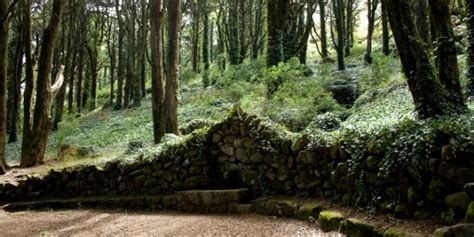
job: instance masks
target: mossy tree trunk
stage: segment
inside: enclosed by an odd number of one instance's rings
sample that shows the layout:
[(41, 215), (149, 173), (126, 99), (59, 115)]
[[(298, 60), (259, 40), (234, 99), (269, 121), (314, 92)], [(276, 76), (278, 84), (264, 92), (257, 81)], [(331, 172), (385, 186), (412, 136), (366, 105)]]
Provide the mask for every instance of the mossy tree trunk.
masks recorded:
[(7, 98), (7, 78), (8, 56), (8, 12), (9, 0), (0, 0), (0, 174), (4, 174), (6, 171), (6, 165), (5, 150), (6, 144), (7, 110), (6, 112), (7, 106), (6, 102)]
[(152, 112), (154, 139), (155, 144), (158, 144), (165, 133), (164, 99), (164, 93), (162, 53), (162, 43), (161, 30), (163, 18), (162, 5), (162, 0), (150, 0), (150, 17), (151, 35), (150, 39), (151, 51), (152, 87)]
[(367, 39), (366, 50), (365, 54), (364, 59), (366, 63), (371, 64), (373, 59), (372, 58), (372, 38), (375, 26), (375, 16), (378, 5), (378, 0), (369, 0), (367, 1), (368, 13), (368, 26)]
[(117, 20), (119, 29), (118, 32), (118, 47), (117, 51), (118, 56), (117, 81), (117, 97), (115, 103), (114, 109), (119, 110), (123, 108), (123, 86), (125, 79), (125, 65), (126, 61), (125, 48), (125, 44), (124, 40), (126, 31), (122, 14), (122, 10), (120, 6), (120, 1), (116, 0), (115, 3), (117, 15)]
[(329, 56), (327, 42), (326, 18), (326, 12), (327, 0), (318, 0), (319, 11), (320, 17), (320, 29), (321, 53), (322, 61), (324, 62), (328, 62), (330, 61)]
[(345, 6), (343, 0), (333, 0), (332, 2), (333, 12), (335, 20), (335, 25), (336, 39), (334, 42), (337, 54), (337, 60), (338, 70), (342, 71), (345, 70), (345, 52), (344, 52), (347, 41), (346, 39), (347, 33), (345, 29), (346, 22), (345, 21)]
[(471, 97), (474, 96), (474, 1), (470, 0), (466, 0), (467, 14), (468, 19), (467, 23), (468, 29), (467, 28), (468, 37), (467, 60), (467, 96)]
[(449, 4), (451, 0), (429, 0), (429, 4), (431, 12), (431, 27), (433, 34), (432, 36), (435, 40), (435, 53), (438, 72), (438, 76), (441, 82), (446, 88), (450, 95), (449, 99), (452, 101), (451, 103), (459, 105), (460, 109), (466, 109), (464, 103), (464, 97), (459, 79), (460, 75), (454, 36), (453, 25), (451, 21), (451, 14)]
[[(23, 28), (21, 22), (19, 22), (22, 18), (18, 18), (13, 22), (12, 26), (15, 30), (14, 35), (9, 43), (8, 64), (9, 77), (8, 84), (8, 94), (7, 117), (8, 121), (7, 123), (8, 143), (12, 143), (18, 141), (17, 130), (18, 126), (17, 121), (19, 121), (20, 99), (21, 101), (21, 81), (23, 61), (23, 44), (22, 40), (23, 36)], [(19, 11), (15, 11), (15, 15), (19, 13)]]
[(382, 14), (381, 18), (382, 30), (382, 48), (383, 54), (387, 56), (390, 55), (390, 33), (389, 29), (387, 11), (385, 5), (385, 1), (383, 0), (381, 0), (381, 6)]
[[(413, 97), (415, 105), (419, 118), (424, 119), (440, 116), (444, 116), (462, 113), (466, 111), (466, 107), (464, 103), (460, 103), (455, 97), (459, 93), (448, 87), (445, 83), (445, 79), (438, 78), (438, 72), (435, 66), (431, 48), (420, 35), (414, 21), (412, 9), (408, 1), (400, 0), (387, 0), (386, 3), (390, 23), (403, 67), (404, 72), (407, 78), (409, 87)], [(438, 57), (445, 57), (450, 55), (438, 54)], [(447, 8), (442, 10), (450, 12)], [(445, 22), (439, 24), (447, 24)]]
[(177, 0), (173, 1), (169, 1), (167, 6), (168, 18), (168, 29), (169, 31), (167, 47), (167, 73), (165, 91), (165, 100), (166, 132), (170, 133), (179, 134), (177, 109), (178, 103), (178, 88), (179, 80), (178, 76), (179, 60), (179, 35), (181, 23), (181, 0)]
[[(53, 124), (50, 113), (53, 96), (53, 93), (51, 85), (51, 71), (52, 63), (56, 42), (58, 38), (63, 11), (65, 2), (60, 0), (54, 0), (53, 4), (53, 8), (50, 21), (44, 32), (39, 60), (37, 82), (36, 100), (32, 128), (30, 135), (22, 138), (25, 140), (22, 147), (21, 164), (22, 167), (29, 167), (43, 163), (43, 161), (49, 134)], [(61, 68), (58, 75), (62, 74), (63, 69)]]
[(208, 7), (207, 0), (201, 0), (202, 16), (203, 25), (202, 46), (202, 58), (204, 66), (203, 75), (203, 86), (205, 87), (209, 86), (209, 82), (208, 71), (210, 66), (209, 57), (209, 11)]
[(267, 7), (267, 66), (270, 67), (274, 66), (283, 61), (284, 57), (283, 48), (283, 37), (286, 19), (289, 9), (289, 0), (268, 0)]

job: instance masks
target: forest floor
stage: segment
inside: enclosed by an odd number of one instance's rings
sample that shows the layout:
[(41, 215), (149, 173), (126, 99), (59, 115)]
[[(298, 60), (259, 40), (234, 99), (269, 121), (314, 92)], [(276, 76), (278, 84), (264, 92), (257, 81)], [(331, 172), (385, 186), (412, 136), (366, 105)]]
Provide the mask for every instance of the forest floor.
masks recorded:
[(71, 211), (47, 211), (10, 213), (0, 212), (0, 228), (2, 236), (131, 236), (212, 236), (216, 235), (243, 236), (319, 236), (336, 237), (344, 235), (336, 233), (322, 233), (315, 223), (304, 222), (296, 220), (275, 218), (253, 214), (237, 215), (202, 215), (167, 212), (154, 213), (148, 212), (124, 212), (93, 210), (73, 210)]

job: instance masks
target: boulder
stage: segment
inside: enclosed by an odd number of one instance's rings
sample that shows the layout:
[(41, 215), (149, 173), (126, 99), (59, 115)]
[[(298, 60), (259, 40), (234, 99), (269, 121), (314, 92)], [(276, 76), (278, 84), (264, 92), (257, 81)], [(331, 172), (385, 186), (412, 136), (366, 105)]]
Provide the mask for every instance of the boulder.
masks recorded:
[(459, 215), (464, 215), (469, 205), (472, 200), (466, 192), (462, 191), (454, 194), (449, 195), (445, 198), (445, 202), (448, 207), (452, 209)]
[(323, 207), (321, 204), (314, 202), (309, 202), (311, 203), (302, 204), (298, 210), (297, 214), (297, 218), (303, 220), (309, 220), (310, 218), (311, 217), (317, 219), (319, 218), (319, 213), (322, 211)]
[(322, 211), (319, 216), (318, 221), (322, 230), (325, 232), (337, 231), (341, 230), (340, 229), (341, 222), (345, 219), (341, 213), (333, 211)]
[(377, 231), (376, 231), (374, 226), (368, 224), (361, 221), (357, 219), (350, 218), (341, 222), (341, 232), (345, 234), (346, 234), (347, 237), (368, 237), (377, 236)]
[(474, 183), (467, 183), (466, 185), (465, 183), (464, 190), (472, 199), (474, 199)]
[(470, 237), (474, 236), (474, 224), (460, 224), (458, 225), (441, 228), (436, 230), (434, 234), (434, 237)]
[(438, 170), (438, 174), (447, 178), (453, 182), (461, 189), (465, 186), (466, 183), (474, 182), (474, 169), (469, 167), (462, 166), (462, 167), (454, 165), (450, 163), (446, 162), (442, 162)]
[(471, 202), (468, 207), (465, 218), (465, 221), (468, 223), (474, 223), (474, 202)]

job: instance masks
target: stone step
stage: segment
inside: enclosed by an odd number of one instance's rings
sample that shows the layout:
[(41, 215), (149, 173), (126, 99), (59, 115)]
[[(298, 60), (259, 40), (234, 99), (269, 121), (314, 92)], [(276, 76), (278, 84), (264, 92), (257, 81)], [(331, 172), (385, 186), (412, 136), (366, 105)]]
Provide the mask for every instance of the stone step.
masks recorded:
[(178, 192), (174, 194), (163, 197), (163, 207), (166, 209), (170, 209), (182, 211), (202, 213), (238, 213), (238, 206), (249, 201), (248, 189), (232, 189), (228, 190), (194, 190)]
[(95, 197), (64, 199), (54, 199), (40, 200), (25, 202), (17, 202), (9, 203), (1, 208), (10, 212), (27, 210), (50, 209), (66, 209), (89, 208), (119, 208), (137, 210), (156, 210), (163, 209), (202, 213), (239, 213), (239, 210), (243, 208), (238, 206), (248, 201), (248, 189), (234, 189), (232, 190), (194, 190), (177, 192), (173, 194), (149, 196), (131, 196), (109, 197)]

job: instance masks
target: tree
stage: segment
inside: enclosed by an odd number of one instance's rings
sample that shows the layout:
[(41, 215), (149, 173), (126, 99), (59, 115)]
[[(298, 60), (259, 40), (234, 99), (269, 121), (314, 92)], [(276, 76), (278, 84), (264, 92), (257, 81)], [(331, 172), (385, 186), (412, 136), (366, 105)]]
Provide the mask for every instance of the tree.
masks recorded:
[(62, 74), (63, 68), (59, 69), (56, 77), (55, 84), (51, 87), (51, 71), (53, 56), (57, 39), (59, 35), (59, 30), (64, 7), (64, 1), (58, 0), (54, 0), (52, 12), (48, 26), (44, 31), (39, 60), (37, 79), (36, 101), (33, 118), (33, 126), (23, 136), (21, 163), (21, 167), (29, 167), (43, 163), (49, 133), (53, 124), (50, 113), (53, 96), (62, 85)]
[(210, 45), (209, 38), (209, 7), (207, 1), (208, 0), (201, 0), (201, 4), (203, 15), (202, 13), (203, 27), (202, 49), (202, 59), (204, 64), (203, 79), (203, 86), (206, 87), (209, 85), (209, 81), (208, 72), (210, 66), (209, 53), (209, 43)]
[(388, 21), (387, 12), (385, 5), (385, 1), (382, 0), (381, 3), (382, 14), (381, 18), (382, 16), (381, 22), (382, 20), (382, 50), (383, 52), (387, 57), (390, 53), (390, 44), (389, 46), (390, 37)]
[(474, 96), (474, 1), (469, 0), (465, 0), (467, 9), (468, 21), (467, 20), (468, 30), (467, 29), (468, 37), (467, 60), (467, 77), (468, 81), (467, 88), (467, 96), (471, 97)]
[(4, 174), (7, 168), (5, 156), (6, 137), (7, 117), (6, 119), (7, 111), (6, 101), (7, 87), (7, 78), (8, 56), (8, 9), (9, 7), (8, 0), (0, 0), (0, 174)]
[(345, 16), (345, 9), (344, 0), (332, 0), (333, 15), (334, 15), (335, 36), (333, 36), (333, 41), (337, 54), (337, 60), (338, 70), (342, 71), (345, 70), (345, 53), (344, 51), (346, 47), (347, 41), (346, 37), (347, 37), (346, 25)]
[(372, 55), (371, 57), (372, 49), (372, 38), (375, 25), (376, 16), (375, 16), (378, 4), (378, 0), (369, 0), (367, 1), (368, 13), (368, 26), (367, 39), (366, 50), (365, 54), (364, 59), (366, 63), (371, 64), (372, 62)]
[[(386, 5), (389, 19), (393, 34), (411, 93), (413, 97), (418, 117), (422, 119), (463, 113), (467, 111), (466, 106), (463, 101), (459, 101), (460, 88), (452, 85), (457, 83), (451, 80), (460, 81), (454, 75), (444, 78), (445, 73), (440, 70), (456, 70), (451, 68), (455, 63), (443, 66), (438, 63), (438, 67), (434, 66), (430, 45), (424, 41), (418, 30), (413, 17), (413, 9), (408, 1), (400, 0), (386, 0)], [(450, 49), (450, 45), (444, 42), (450, 40), (448, 30), (450, 27), (448, 18), (449, 14), (448, 0), (431, 1), (430, 4), (440, 4), (431, 6), (433, 11), (437, 14), (439, 14), (435, 20), (440, 21), (433, 28), (438, 29), (436, 35), (439, 42), (437, 53), (438, 62), (451, 59), (454, 52)], [(439, 37), (448, 37), (444, 39)]]
[(117, 15), (117, 19), (119, 28), (118, 37), (118, 58), (117, 81), (117, 95), (116, 102), (114, 108), (115, 110), (119, 110), (123, 108), (123, 83), (125, 79), (125, 74), (124, 67), (125, 69), (126, 56), (124, 50), (125, 49), (124, 42), (125, 35), (126, 31), (123, 18), (122, 17), (122, 10), (124, 10), (120, 8), (120, 0), (115, 0), (115, 4)]
[(181, 0), (176, 0), (174, 1), (168, 1), (167, 9), (168, 15), (168, 25), (169, 31), (167, 47), (167, 73), (165, 91), (165, 104), (166, 128), (166, 132), (170, 133), (179, 134), (177, 109), (178, 103), (178, 78), (179, 56), (179, 34), (181, 23)]
[(165, 126), (164, 105), (163, 74), (162, 53), (161, 28), (163, 15), (162, 8), (162, 4), (161, 0), (150, 0), (150, 15), (151, 35), (150, 40), (151, 50), (152, 88), (152, 113), (154, 141), (158, 145), (165, 133)]
[(267, 66), (270, 67), (275, 66), (283, 60), (283, 37), (285, 22), (285, 20), (288, 14), (290, 1), (288, 0), (268, 0), (267, 7)]

